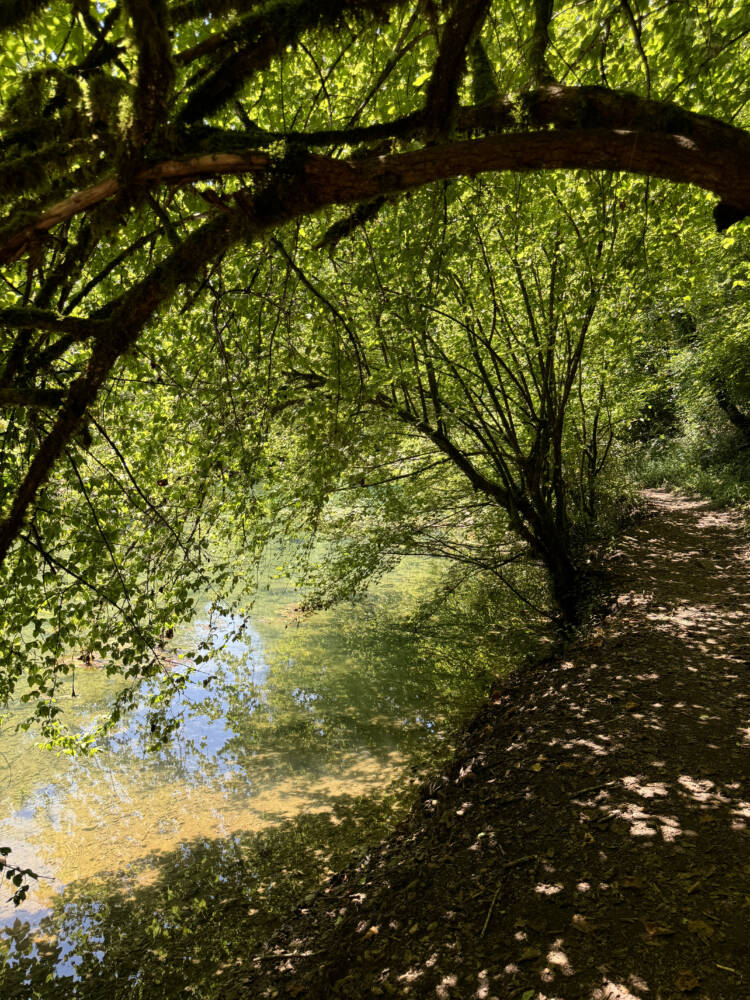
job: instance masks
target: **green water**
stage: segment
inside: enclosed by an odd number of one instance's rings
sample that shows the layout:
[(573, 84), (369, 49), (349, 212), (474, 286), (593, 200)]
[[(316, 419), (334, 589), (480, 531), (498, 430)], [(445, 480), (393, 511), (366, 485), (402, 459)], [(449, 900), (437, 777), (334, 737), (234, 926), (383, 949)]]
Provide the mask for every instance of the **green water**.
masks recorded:
[[(249, 629), (201, 669), (215, 678), (207, 689), (198, 674), (173, 708), (184, 720), (177, 740), (157, 753), (146, 753), (145, 709), (137, 712), (94, 758), (71, 759), (35, 749), (33, 735), (13, 731), (20, 707), (1, 732), (0, 842), (13, 848), (12, 860), (45, 875), (18, 910), (3, 901), (0, 911), (0, 995), (4, 997), (212, 997), (223, 977), (238, 978), (242, 958), (331, 873), (388, 832), (404, 813), (408, 783), (427, 761), (448, 753), (450, 732), (481, 699), (489, 680), (510, 658), (506, 643), (496, 641), (486, 621), (456, 627), (443, 616), (438, 627), (416, 634), (400, 626), (435, 582), (432, 569), (409, 560), (360, 603), (295, 622), (294, 595), (278, 587), (259, 593)], [(105, 716), (120, 683), (95, 667), (76, 672), (77, 698), (67, 697), (65, 708), (70, 720), (83, 729)], [(179, 636), (172, 657), (190, 644), (191, 634)]]

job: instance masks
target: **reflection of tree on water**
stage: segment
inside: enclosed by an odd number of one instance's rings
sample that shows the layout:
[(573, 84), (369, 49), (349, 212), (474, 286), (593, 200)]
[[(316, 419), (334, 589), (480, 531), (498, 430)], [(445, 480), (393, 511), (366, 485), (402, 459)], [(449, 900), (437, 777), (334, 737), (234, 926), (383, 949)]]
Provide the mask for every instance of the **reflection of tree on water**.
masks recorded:
[[(312, 622), (277, 632), (264, 655), (266, 666), (260, 684), (248, 683), (250, 650), (224, 649), (212, 663), (213, 681), (210, 695), (201, 699), (193, 710), (224, 720), (229, 734), (219, 753), (223, 759), (239, 765), (248, 778), (262, 780), (266, 766), (311, 770), (329, 769), (336, 756), (362, 750), (376, 755), (392, 749), (411, 754), (428, 733), (437, 738), (454, 728), (494, 678), (534, 639), (528, 624), (508, 602), (506, 595), (488, 593), (486, 581), (479, 585), (473, 581), (460, 588), (448, 581), (439, 601), (419, 602), (424, 582), (418, 578), (412, 583), (413, 593), (380, 590), (348, 611), (342, 608), (315, 617)], [(508, 623), (498, 632), (497, 621)]]
[(73, 884), (56, 900), (52, 914), (36, 929), (20, 921), (0, 933), (0, 984), (4, 1000), (39, 997), (49, 1000), (98, 1000), (133, 1000), (152, 997), (168, 1000), (189, 996), (209, 1000), (225, 987), (227, 976), (241, 982), (243, 965), (293, 911), (334, 870), (342, 868), (368, 844), (379, 839), (404, 811), (403, 800), (382, 792), (370, 798), (343, 797), (319, 803), (329, 811), (310, 813), (259, 833), (193, 841), (173, 851), (143, 858), (139, 865), (100, 880)]
[[(80, 767), (67, 789), (79, 823), (56, 835), (55, 848), (97, 855), (79, 870), (97, 875), (89, 879), (74, 875), (37, 932), (21, 922), (0, 936), (0, 952), (10, 955), (0, 976), (0, 995), (27, 999), (35, 994), (54, 1000), (70, 997), (213, 996), (213, 975), (238, 955), (248, 955), (317, 884), (328, 869), (340, 868), (369, 841), (377, 840), (402, 814), (394, 799), (379, 791), (370, 798), (354, 798), (352, 793), (381, 788), (410, 764), (418, 769), (433, 755), (446, 753), (443, 739), (485, 692), (488, 681), (531, 640), (530, 629), (514, 608), (492, 599), (486, 584), (457, 585), (449, 575), (438, 600), (424, 605), (419, 573), (350, 607), (331, 611), (291, 628), (282, 614), (259, 626), (253, 642), (234, 643), (217, 652), (208, 667), (215, 680), (206, 688), (197, 678), (174, 707), (185, 719), (177, 740), (144, 759), (140, 729), (147, 725), (147, 714), (139, 713), (134, 726), (112, 738), (109, 752)], [(112, 812), (112, 823), (81, 836), (80, 815)], [(108, 803), (101, 781), (106, 771), (106, 787), (123, 793)], [(117, 843), (134, 834), (127, 854), (117, 854)], [(64, 805), (67, 799), (57, 784), (51, 800)], [(57, 968), (59, 979), (45, 984), (45, 977)], [(268, 599), (278, 609), (278, 593)]]

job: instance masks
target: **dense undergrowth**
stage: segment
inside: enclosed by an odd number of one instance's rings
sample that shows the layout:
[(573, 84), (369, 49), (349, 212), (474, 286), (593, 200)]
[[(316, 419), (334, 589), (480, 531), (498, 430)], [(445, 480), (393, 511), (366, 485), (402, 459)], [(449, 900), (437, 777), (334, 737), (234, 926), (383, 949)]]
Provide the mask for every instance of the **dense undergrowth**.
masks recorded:
[(700, 494), (725, 507), (732, 507), (741, 511), (747, 520), (750, 516), (750, 444), (730, 428), (700, 425), (694, 422), (680, 436), (660, 438), (641, 446), (634, 457), (632, 472), (634, 478), (645, 487), (663, 487), (680, 489)]

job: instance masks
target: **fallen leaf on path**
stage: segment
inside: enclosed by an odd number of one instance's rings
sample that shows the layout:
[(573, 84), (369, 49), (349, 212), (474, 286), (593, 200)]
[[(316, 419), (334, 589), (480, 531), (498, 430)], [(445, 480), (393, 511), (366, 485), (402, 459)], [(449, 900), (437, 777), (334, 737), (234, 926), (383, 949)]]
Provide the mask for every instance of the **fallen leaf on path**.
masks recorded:
[(675, 987), (681, 992), (686, 993), (691, 992), (699, 987), (699, 981), (695, 974), (689, 970), (683, 970), (676, 976), (674, 983)]
[(701, 920), (685, 920), (687, 928), (691, 933), (696, 935), (705, 943), (714, 935), (715, 931), (713, 927), (705, 921)]
[(541, 952), (539, 948), (531, 946), (524, 949), (518, 960), (522, 962), (535, 960), (541, 956)]

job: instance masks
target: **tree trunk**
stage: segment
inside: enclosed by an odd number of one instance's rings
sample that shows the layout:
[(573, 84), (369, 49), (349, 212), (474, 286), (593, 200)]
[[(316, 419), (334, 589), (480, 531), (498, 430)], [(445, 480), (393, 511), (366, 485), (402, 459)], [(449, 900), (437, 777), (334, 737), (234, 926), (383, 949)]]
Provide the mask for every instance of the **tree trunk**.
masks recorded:
[(741, 433), (748, 443), (750, 443), (750, 417), (741, 411), (731, 399), (726, 385), (724, 381), (716, 377), (714, 381), (715, 395), (718, 404), (729, 420)]
[(586, 590), (586, 575), (577, 565), (571, 550), (569, 534), (565, 528), (560, 528), (553, 514), (550, 510), (537, 518), (532, 530), (536, 540), (536, 552), (548, 572), (553, 597), (559, 611), (559, 617), (564, 630), (581, 625), (583, 600)]
[(555, 562), (554, 566), (548, 566), (554, 598), (560, 612), (560, 618), (564, 629), (577, 627), (582, 622), (582, 601), (585, 589), (584, 582), (584, 576), (569, 559), (562, 559)]

